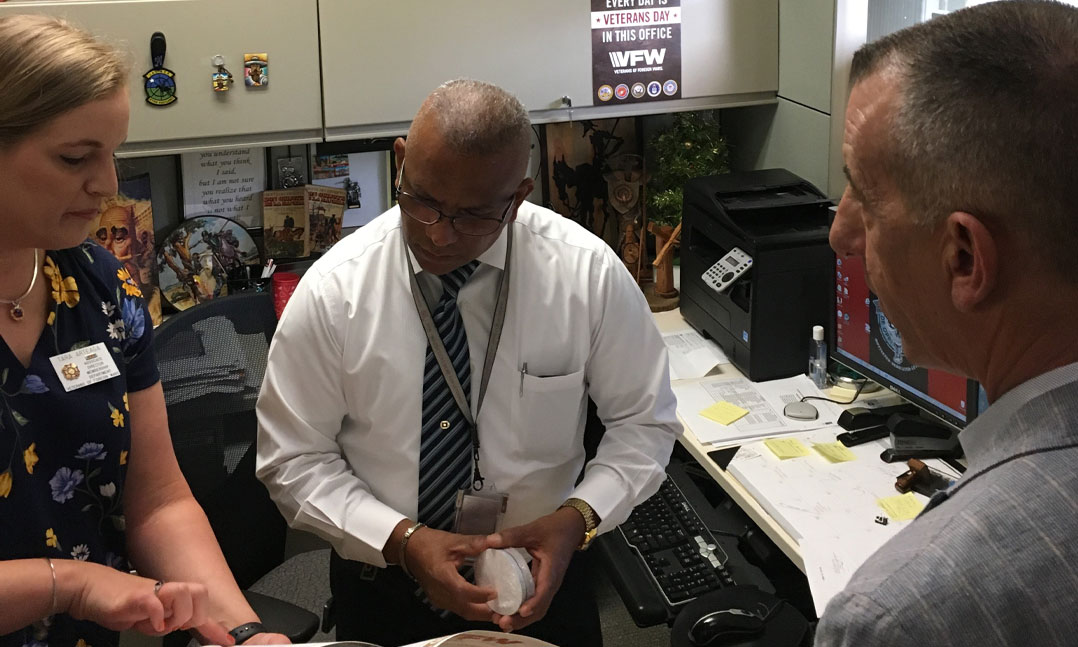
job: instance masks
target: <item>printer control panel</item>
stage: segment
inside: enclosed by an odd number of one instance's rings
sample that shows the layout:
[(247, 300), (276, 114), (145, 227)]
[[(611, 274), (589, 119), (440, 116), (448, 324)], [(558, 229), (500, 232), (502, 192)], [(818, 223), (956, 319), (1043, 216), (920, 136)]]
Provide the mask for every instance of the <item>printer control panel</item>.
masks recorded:
[(705, 271), (702, 276), (704, 282), (717, 292), (723, 292), (739, 277), (749, 270), (752, 263), (752, 258), (739, 248), (734, 247), (718, 261)]

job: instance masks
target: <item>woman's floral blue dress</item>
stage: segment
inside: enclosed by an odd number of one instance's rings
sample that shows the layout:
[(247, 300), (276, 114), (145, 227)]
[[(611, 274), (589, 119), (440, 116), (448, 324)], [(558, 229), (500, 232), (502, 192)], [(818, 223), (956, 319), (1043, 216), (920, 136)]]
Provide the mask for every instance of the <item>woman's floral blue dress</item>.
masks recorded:
[[(76, 248), (47, 252), (43, 279), (50, 283), (51, 298), (47, 322), (34, 350), (29, 368), (24, 368), (6, 344), (0, 342), (0, 559), (41, 558), (87, 560), (127, 571), (122, 502), (131, 441), (128, 394), (154, 385), (159, 379), (152, 347), (152, 323), (138, 288), (120, 262), (94, 243), (88, 242)], [(97, 625), (58, 615), (0, 638), (0, 647), (108, 647), (118, 643), (118, 635)], [(48, 358), (101, 341), (111, 353), (121, 375), (67, 393)]]

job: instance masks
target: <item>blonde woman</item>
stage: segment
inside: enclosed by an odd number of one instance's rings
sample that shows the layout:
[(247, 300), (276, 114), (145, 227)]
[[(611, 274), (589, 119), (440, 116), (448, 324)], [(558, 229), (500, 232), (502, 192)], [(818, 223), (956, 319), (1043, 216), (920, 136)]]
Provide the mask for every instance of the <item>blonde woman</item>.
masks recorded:
[(112, 154), (128, 135), (128, 64), (118, 52), (56, 18), (16, 15), (0, 19), (0, 319), (0, 647), (31, 645), (108, 647), (118, 642), (117, 630), (132, 628), (150, 635), (190, 628), (205, 640), (223, 644), (288, 642), (284, 635), (265, 633), (235, 584), (207, 522), (177, 467), (170, 440), (163, 397), (152, 349), (150, 319), (137, 284), (120, 263), (97, 244), (84, 242), (102, 199), (118, 190)]

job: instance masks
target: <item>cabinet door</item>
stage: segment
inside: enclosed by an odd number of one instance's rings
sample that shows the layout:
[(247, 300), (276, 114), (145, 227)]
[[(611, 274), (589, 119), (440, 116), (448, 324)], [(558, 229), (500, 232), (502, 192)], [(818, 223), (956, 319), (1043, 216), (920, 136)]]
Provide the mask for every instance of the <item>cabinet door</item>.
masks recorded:
[[(59, 15), (130, 52), (133, 65), (130, 79), (131, 115), (128, 140), (120, 154), (145, 155), (239, 145), (267, 145), (321, 140), (321, 106), (317, 27), (317, 0), (292, 0), (286, 3), (268, 3), (262, 0), (129, 0), (125, 1), (48, 2), (0, 4), (0, 13), (43, 13)], [(151, 68), (149, 37), (158, 30), (165, 35), (167, 45), (164, 67), (176, 73), (177, 102), (161, 108), (147, 104), (142, 75)], [(244, 87), (244, 53), (268, 53), (268, 84), (262, 87)], [(236, 78), (229, 92), (214, 92), (211, 86), (212, 56), (224, 55), (226, 67)]]
[(589, 4), (584, 0), (544, 0), (540, 2), (521, 2), (514, 0), (393, 0), (319, 0), (326, 137), (330, 140), (335, 130), (355, 126), (380, 126), (388, 132), (402, 132), (428, 93), (446, 80), (465, 77), (492, 82), (514, 93), (530, 111), (560, 107), (562, 95), (571, 97), (574, 105), (588, 105), (591, 89)]
[(492, 82), (516, 94), (537, 122), (569, 120), (561, 99), (569, 96), (577, 118), (608, 114), (647, 114), (682, 109), (774, 100), (778, 82), (778, 0), (682, 0), (682, 100), (624, 105), (600, 105), (592, 93), (591, 4), (588, 0), (545, 0), (536, 3), (513, 0), (319, 0), (325, 125), (327, 141), (403, 133), (426, 95), (439, 84), (453, 78), (466, 77)]

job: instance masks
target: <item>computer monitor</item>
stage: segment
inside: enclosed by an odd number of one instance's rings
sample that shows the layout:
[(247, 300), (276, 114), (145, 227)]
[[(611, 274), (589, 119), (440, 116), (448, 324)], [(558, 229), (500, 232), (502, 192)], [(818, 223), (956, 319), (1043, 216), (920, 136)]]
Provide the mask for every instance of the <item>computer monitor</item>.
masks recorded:
[(867, 377), (896, 392), (919, 407), (955, 428), (961, 429), (976, 415), (978, 407), (978, 385), (976, 381), (942, 371), (917, 367), (904, 356), (901, 336), (879, 308), (878, 299), (867, 287), (862, 259), (856, 258), (836, 258), (835, 270), (834, 316), (832, 320), (832, 360)]

